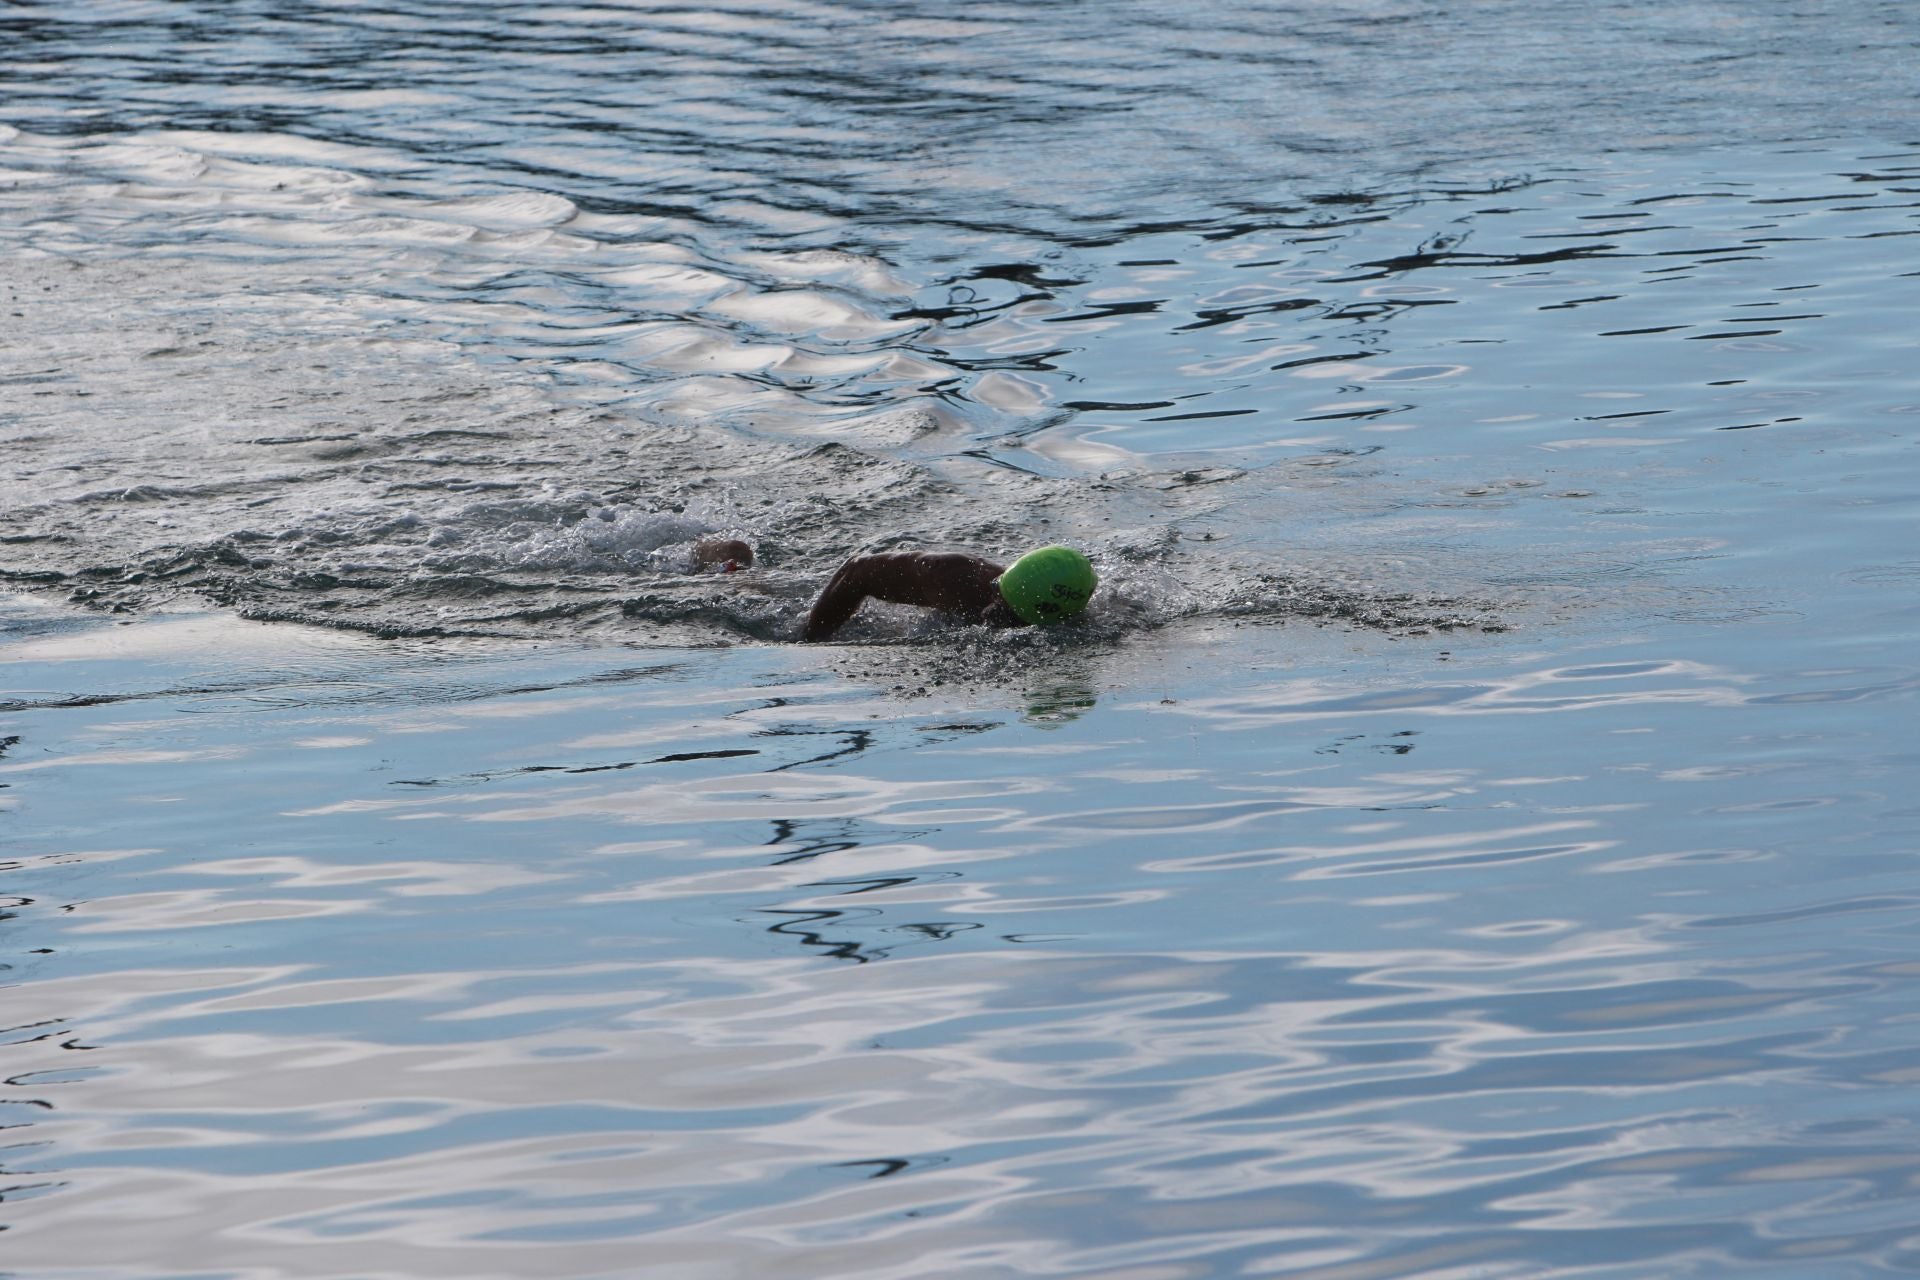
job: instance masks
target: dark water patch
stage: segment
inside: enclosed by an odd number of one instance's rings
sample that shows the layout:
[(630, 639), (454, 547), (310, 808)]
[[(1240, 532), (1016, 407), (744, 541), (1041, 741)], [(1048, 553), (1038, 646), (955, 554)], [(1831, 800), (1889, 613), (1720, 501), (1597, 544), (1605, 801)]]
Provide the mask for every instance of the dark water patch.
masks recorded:
[(1908, 911), (1920, 904), (1920, 898), (1858, 898), (1834, 903), (1817, 904), (1762, 916), (1704, 918), (1690, 922), (1690, 927), (1701, 928), (1737, 927), (1773, 923), (1817, 917), (1879, 911)]
[(427, 788), (476, 785), (514, 776), (547, 773), (579, 775), (621, 771), (651, 764), (666, 764), (715, 759), (731, 759), (762, 754), (758, 748), (733, 748), (719, 750), (676, 752), (642, 761), (624, 761), (587, 765), (536, 764), (519, 766), (505, 770), (478, 773), (443, 779), (397, 779), (388, 784), (399, 787)]

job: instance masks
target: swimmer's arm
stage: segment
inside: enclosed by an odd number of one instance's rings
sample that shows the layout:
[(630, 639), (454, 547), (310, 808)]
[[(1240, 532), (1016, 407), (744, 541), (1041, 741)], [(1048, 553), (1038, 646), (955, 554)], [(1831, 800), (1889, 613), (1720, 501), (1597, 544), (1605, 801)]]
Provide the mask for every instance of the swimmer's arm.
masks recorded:
[(809, 641), (822, 640), (834, 634), (868, 598), (926, 608), (999, 625), (991, 607), (999, 600), (997, 582), (1002, 567), (978, 557), (960, 554), (901, 552), (855, 557), (844, 564), (829, 581), (811, 609), (803, 627), (803, 638)]
[(866, 597), (865, 578), (870, 571), (867, 567), (870, 557), (856, 557), (843, 564), (828, 581), (810, 610), (803, 627), (803, 640), (814, 641), (828, 638), (853, 615)]

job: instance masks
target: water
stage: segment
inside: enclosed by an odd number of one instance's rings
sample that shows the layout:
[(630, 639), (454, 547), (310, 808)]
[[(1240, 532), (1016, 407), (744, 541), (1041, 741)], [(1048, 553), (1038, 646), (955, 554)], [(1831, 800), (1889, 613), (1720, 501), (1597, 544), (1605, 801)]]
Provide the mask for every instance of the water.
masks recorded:
[[(1910, 74), (1920, 24), (1899, 4), (1588, 6), (1576, 40), (1556, 9), (1419, 4), (654, 7), (15, 5), (0, 20), (0, 673), (0, 825), (7, 837), (0, 1266), (21, 1277), (920, 1277), (1861, 1277), (1920, 1273), (1915, 1021), (1915, 696), (1920, 130)], [(790, 643), (811, 593), (846, 553), (911, 543), (1009, 554), (1057, 538), (1088, 547), (1105, 577), (1088, 623), (1070, 634), (991, 633), (873, 608), (834, 646)], [(763, 564), (749, 575), (693, 574), (688, 545), (708, 531), (748, 536)]]

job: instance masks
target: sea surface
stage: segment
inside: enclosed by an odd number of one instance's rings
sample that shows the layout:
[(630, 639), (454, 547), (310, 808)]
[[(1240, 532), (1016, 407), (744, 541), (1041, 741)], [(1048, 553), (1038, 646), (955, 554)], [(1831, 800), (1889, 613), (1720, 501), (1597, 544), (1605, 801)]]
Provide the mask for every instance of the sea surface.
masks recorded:
[[(1892, 0), (1477, 0), (588, 3), (15, 1), (0, 10), (0, 1274), (12, 1280), (1027, 1280), (1670, 1280), (1843, 1280), (1920, 1275), (1920, 9)], [(832, 644), (795, 643), (811, 594), (847, 554), (918, 545), (1006, 557), (1054, 540), (1085, 547), (1104, 581), (1082, 625), (1001, 633), (872, 605)], [(719, 533), (754, 543), (752, 571), (693, 573), (692, 542)]]

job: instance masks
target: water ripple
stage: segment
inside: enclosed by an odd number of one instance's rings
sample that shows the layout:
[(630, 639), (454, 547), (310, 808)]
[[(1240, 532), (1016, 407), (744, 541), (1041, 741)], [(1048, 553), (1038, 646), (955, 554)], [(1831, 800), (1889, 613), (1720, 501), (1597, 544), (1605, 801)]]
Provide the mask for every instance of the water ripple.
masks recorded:
[[(1914, 1053), (1913, 561), (1915, 148), (1911, 8), (1891, 1), (1587, 6), (1577, 38), (1538, 0), (1105, 6), (789, 0), (584, 5), (16, 0), (0, 13), (0, 585), (0, 763), (6, 1265), (36, 1277), (859, 1277), (1738, 1277), (1852, 1280), (1920, 1271)], [(871, 608), (832, 646), (784, 645), (823, 574), (852, 551), (939, 544), (1004, 556), (1052, 540), (1086, 546), (1104, 581), (1083, 628), (1002, 634)], [(755, 542), (752, 573), (700, 574), (691, 544), (716, 532)]]

